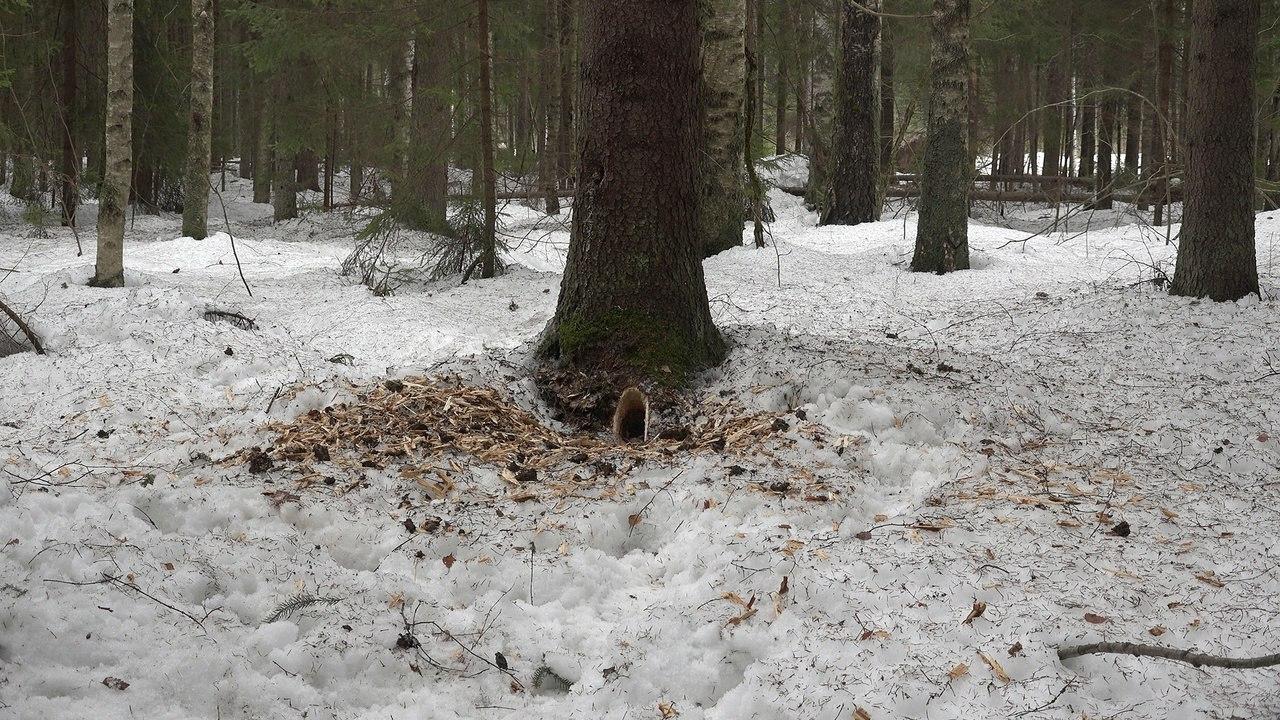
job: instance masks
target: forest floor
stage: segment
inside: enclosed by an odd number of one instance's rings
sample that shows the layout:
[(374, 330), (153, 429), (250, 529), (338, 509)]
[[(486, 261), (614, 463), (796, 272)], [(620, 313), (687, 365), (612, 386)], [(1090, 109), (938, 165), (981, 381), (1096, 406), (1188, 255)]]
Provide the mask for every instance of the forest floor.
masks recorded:
[[(1220, 305), (1167, 296), (1158, 281), (1172, 270), (1173, 249), (1131, 209), (1071, 217), (1069, 225), (1033, 236), (1056, 216), (1046, 207), (982, 208), (971, 229), (976, 270), (941, 277), (908, 273), (914, 215), (851, 228), (818, 228), (796, 198), (777, 194), (767, 250), (733, 249), (705, 263), (714, 317), (733, 347), (723, 367), (698, 380), (701, 420), (691, 441), (620, 449), (531, 421), (542, 414), (527, 374), (527, 345), (552, 315), (568, 232), (518, 204), (505, 208), (508, 273), (492, 280), (411, 281), (384, 298), (336, 272), (352, 245), (353, 219), (312, 213), (277, 227), (236, 181), (224, 195), (248, 296), (225, 233), (200, 242), (178, 237), (179, 218), (136, 216), (127, 231), (127, 289), (91, 290), (93, 206), (83, 208), (85, 256), (61, 227), (42, 233), (0, 213), (0, 294), (32, 319), (50, 354), (0, 358), (0, 716), (22, 719), (351, 718), (684, 718), (1264, 718), (1280, 714), (1280, 669), (1227, 670), (1112, 655), (1059, 661), (1059, 645), (1121, 639), (1242, 657), (1280, 652), (1280, 213), (1258, 216), (1258, 248), (1265, 298)], [(205, 313), (229, 310), (253, 319), (253, 328)]]

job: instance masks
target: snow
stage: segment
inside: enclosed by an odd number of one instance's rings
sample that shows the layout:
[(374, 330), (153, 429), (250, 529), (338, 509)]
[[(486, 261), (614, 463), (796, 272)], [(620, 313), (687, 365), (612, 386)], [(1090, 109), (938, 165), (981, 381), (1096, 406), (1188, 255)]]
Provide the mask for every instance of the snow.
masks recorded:
[[(1172, 272), (1173, 248), (1131, 208), (1087, 215), (1032, 238), (1055, 213), (1040, 206), (982, 208), (972, 230), (976, 270), (942, 277), (906, 272), (916, 219), (909, 211), (857, 228), (819, 228), (799, 199), (773, 191), (769, 249), (735, 248), (706, 262), (713, 313), (734, 349), (699, 389), (756, 411), (786, 414), (791, 449), (770, 458), (693, 455), (628, 470), (614, 498), (590, 486), (558, 502), (477, 501), (498, 480), (496, 467), (462, 467), (452, 496), (433, 500), (396, 472), (371, 470), (360, 488), (298, 490), (288, 470), (251, 475), (236, 452), (271, 442), (264, 425), (353, 398), (353, 387), (411, 374), (453, 373), (502, 388), (533, 406), (526, 347), (553, 314), (568, 227), (514, 203), (504, 209), (510, 273), (492, 280), (421, 282), (383, 298), (337, 274), (357, 218), (308, 216), (276, 227), (237, 180), (223, 193), (250, 297), (239, 279), (228, 235), (180, 239), (176, 216), (136, 217), (127, 237), (128, 288), (90, 289), (92, 231), (82, 232), (85, 256), (61, 227), (42, 239), (11, 218), (0, 226), (1, 294), (34, 322), (50, 352), (0, 360), (0, 716), (19, 718), (661, 718), (660, 703), (687, 718), (891, 718), (1268, 717), (1280, 712), (1278, 669), (1221, 670), (1113, 655), (1059, 661), (1056, 646), (1105, 639), (1155, 643), (1243, 657), (1280, 651), (1280, 412), (1279, 213), (1258, 215), (1258, 248), (1265, 298), (1221, 305), (1167, 296), (1151, 281)], [(203, 318), (213, 308), (255, 318), (255, 331)], [(440, 530), (407, 534), (404, 519), (440, 519)], [(829, 489), (826, 501), (787, 490), (810, 482)], [(500, 652), (527, 693), (488, 663)], [(572, 684), (565, 689), (533, 677), (541, 666)], [(294, 609), (281, 606), (302, 594), (326, 600)], [(978, 600), (986, 612), (964, 624)]]

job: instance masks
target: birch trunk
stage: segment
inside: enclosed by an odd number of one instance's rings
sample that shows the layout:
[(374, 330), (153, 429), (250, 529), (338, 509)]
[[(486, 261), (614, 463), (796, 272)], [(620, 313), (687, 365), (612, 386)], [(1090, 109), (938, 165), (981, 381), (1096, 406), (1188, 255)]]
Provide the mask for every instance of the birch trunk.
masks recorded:
[(121, 287), (124, 283), (123, 248), (125, 213), (132, 173), (133, 48), (133, 0), (109, 0), (107, 11), (107, 87), (105, 137), (105, 172), (100, 193), (95, 274), (91, 284), (96, 287)]

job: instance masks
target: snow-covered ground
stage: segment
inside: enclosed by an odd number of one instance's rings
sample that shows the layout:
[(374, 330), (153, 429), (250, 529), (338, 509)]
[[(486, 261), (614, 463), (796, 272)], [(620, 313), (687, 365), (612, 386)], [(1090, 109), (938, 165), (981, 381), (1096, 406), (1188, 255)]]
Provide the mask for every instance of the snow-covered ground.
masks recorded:
[[(1055, 647), (1094, 640), (1131, 640), (1244, 657), (1280, 651), (1280, 213), (1259, 215), (1258, 249), (1266, 299), (1219, 305), (1168, 296), (1153, 282), (1172, 270), (1173, 249), (1129, 210), (1089, 215), (1033, 237), (1053, 210), (1008, 207), (971, 228), (976, 270), (942, 277), (907, 273), (914, 215), (853, 228), (818, 228), (797, 199), (775, 192), (769, 249), (737, 248), (706, 262), (714, 315), (734, 347), (725, 365), (700, 381), (699, 393), (737, 408), (781, 417), (767, 446), (734, 454), (683, 453), (583, 479), (572, 492), (510, 496), (496, 468), (459, 456), (360, 469), (329, 462), (250, 473), (241, 450), (272, 444), (266, 425), (349, 400), (389, 377), (455, 374), (498, 387), (524, 407), (534, 407), (524, 348), (552, 315), (568, 233), (523, 206), (507, 206), (510, 273), (492, 280), (432, 281), (380, 298), (335, 272), (352, 243), (342, 219), (312, 216), (278, 227), (235, 181), (224, 196), (250, 298), (240, 280), (228, 236), (178, 240), (178, 218), (137, 216), (127, 235), (128, 288), (91, 290), (93, 206), (83, 209), (85, 256), (62, 228), (41, 239), (11, 217), (0, 221), (0, 269), (0, 294), (32, 319), (50, 351), (0, 360), (0, 718), (724, 718), (1264, 718), (1280, 714), (1280, 669), (1222, 670), (1111, 655), (1059, 661)], [(447, 469), (452, 485), (444, 498), (414, 480), (413, 465)], [(211, 308), (254, 318), (255, 330), (204, 318)], [(342, 482), (299, 482), (311, 470)]]

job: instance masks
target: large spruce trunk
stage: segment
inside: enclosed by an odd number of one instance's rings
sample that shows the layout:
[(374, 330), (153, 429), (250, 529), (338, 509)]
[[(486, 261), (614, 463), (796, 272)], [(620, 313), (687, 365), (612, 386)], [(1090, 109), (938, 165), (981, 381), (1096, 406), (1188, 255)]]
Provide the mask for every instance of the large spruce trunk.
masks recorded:
[(704, 58), (701, 78), (704, 115), (700, 173), (700, 229), (705, 255), (709, 256), (742, 245), (745, 195), (743, 182), (745, 63), (745, 0), (697, 0)]
[(969, 0), (934, 0), (932, 22), (931, 71), (927, 134), (921, 192), (919, 220), (912, 271), (944, 273), (970, 268), (969, 250), (967, 241), (969, 193), (973, 172), (968, 149)]
[(822, 224), (853, 225), (878, 220), (880, 215), (880, 160), (882, 139), (880, 135), (880, 82), (879, 71), (880, 49), (880, 0), (842, 0), (841, 47), (836, 94), (834, 164), (829, 205)]
[(133, 54), (133, 0), (109, 0), (107, 11), (107, 90), (105, 132), (105, 172), (99, 196), (95, 274), (90, 284), (99, 287), (120, 287), (124, 285), (123, 244), (126, 205), (128, 201), (132, 166)]
[(1171, 289), (1174, 294), (1228, 301), (1259, 293), (1254, 224), (1255, 76), (1260, 0), (1198, 0), (1194, 5), (1192, 23), (1190, 94), (1187, 122), (1187, 144), (1184, 215), (1174, 281)]
[(636, 380), (646, 378), (677, 383), (693, 371), (719, 362), (723, 343), (711, 320), (701, 261), (696, 170), (701, 134), (698, 121), (700, 57), (695, 0), (587, 0), (583, 28), (581, 133), (577, 191), (569, 251), (556, 312), (543, 338), (542, 351), (566, 364), (591, 371), (626, 373)]
[(64, 0), (62, 9), (63, 17), (61, 60), (62, 79), (60, 99), (60, 130), (62, 145), (60, 195), (62, 210), (62, 225), (74, 227), (79, 195), (78, 187), (80, 170), (80, 157), (75, 140), (77, 93), (77, 47), (79, 40), (77, 31), (78, 21), (75, 0)]
[(209, 194), (209, 173), (211, 146), (213, 87), (214, 13), (212, 0), (192, 0), (192, 25), (193, 29), (191, 95), (183, 205), (183, 235), (202, 241), (207, 235), (207, 217)]

